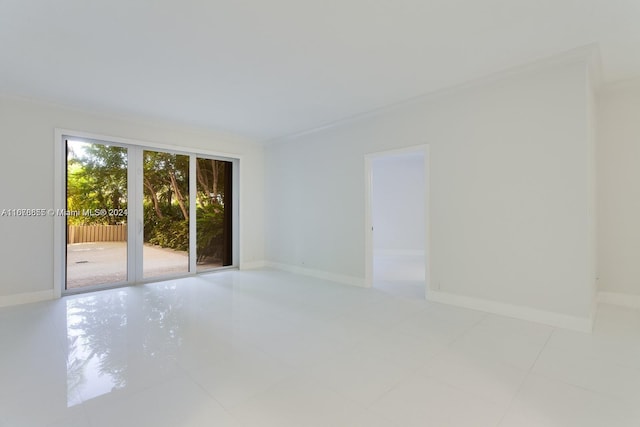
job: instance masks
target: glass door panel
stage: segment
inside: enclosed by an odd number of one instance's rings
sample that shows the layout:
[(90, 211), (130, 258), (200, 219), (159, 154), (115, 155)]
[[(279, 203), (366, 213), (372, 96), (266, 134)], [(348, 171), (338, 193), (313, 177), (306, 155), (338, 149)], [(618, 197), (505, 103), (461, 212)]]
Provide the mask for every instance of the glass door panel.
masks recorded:
[(197, 187), (196, 200), (196, 239), (197, 261), (196, 268), (198, 272), (226, 266), (232, 265), (232, 195), (231, 191), (232, 185), (232, 163), (228, 161), (217, 160), (197, 157), (196, 162)]
[(65, 217), (66, 233), (62, 233), (66, 246), (63, 289), (68, 293), (141, 282), (149, 279), (188, 274), (234, 265), (234, 239), (238, 239), (238, 229), (232, 225), (237, 212), (237, 195), (232, 191), (233, 182), (238, 179), (234, 161), (214, 159), (194, 154), (181, 154), (157, 150), (139, 146), (69, 137), (63, 139), (67, 157), (62, 165), (66, 174), (64, 198), (59, 205), (65, 207), (55, 214)]
[(128, 148), (98, 143), (75, 140), (66, 140), (66, 211), (62, 213), (66, 219), (66, 281), (65, 286), (67, 290), (97, 285), (114, 284), (127, 281), (127, 201), (128, 189), (127, 174)]
[(189, 273), (189, 156), (157, 151), (143, 150), (143, 260), (143, 278)]

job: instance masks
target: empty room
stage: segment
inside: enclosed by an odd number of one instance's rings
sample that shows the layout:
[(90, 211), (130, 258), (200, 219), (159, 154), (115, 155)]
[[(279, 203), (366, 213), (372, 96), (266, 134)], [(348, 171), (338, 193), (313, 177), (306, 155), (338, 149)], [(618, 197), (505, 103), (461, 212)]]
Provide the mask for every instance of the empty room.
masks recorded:
[(290, 1), (0, 0), (0, 382), (0, 427), (221, 427), (640, 427), (640, 29), (640, 3), (632, 0)]

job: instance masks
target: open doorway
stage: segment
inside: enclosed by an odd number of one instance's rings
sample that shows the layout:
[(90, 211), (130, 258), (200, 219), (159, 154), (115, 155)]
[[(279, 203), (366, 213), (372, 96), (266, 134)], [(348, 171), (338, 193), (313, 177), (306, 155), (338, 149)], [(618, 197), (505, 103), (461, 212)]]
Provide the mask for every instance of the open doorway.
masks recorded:
[(427, 213), (426, 146), (415, 149), (387, 152), (368, 156), (367, 163), (369, 188), (370, 234), (368, 253), (371, 286), (399, 297), (421, 299), (425, 297), (427, 274)]

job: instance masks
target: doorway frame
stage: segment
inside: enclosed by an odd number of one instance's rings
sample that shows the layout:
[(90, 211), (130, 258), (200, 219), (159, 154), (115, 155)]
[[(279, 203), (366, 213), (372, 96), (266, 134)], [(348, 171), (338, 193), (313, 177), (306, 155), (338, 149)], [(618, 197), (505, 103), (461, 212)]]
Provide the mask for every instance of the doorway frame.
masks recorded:
[[(232, 265), (200, 272), (191, 269), (192, 261), (191, 251), (195, 249), (195, 222), (190, 220), (190, 241), (189, 272), (177, 275), (161, 276), (145, 279), (131, 280), (132, 271), (134, 277), (140, 277), (142, 265), (141, 254), (133, 254), (135, 248), (128, 248), (128, 278), (126, 282), (109, 285), (98, 285), (88, 288), (85, 292), (90, 292), (140, 284), (193, 276), (229, 269), (238, 269), (242, 265), (240, 245), (242, 235), (240, 205), (240, 198), (242, 194), (241, 168), (243, 155), (228, 153), (175, 145), (156, 143), (147, 141), (118, 137), (68, 129), (54, 128), (54, 211), (58, 212), (66, 208), (67, 163), (66, 148), (66, 140), (70, 138), (130, 147), (190, 155), (190, 169), (196, 157), (215, 158), (232, 162), (233, 166), (232, 177), (232, 222)], [(53, 216), (54, 240), (53, 252), (54, 258), (53, 297), (57, 298), (75, 293), (66, 291), (66, 218), (62, 216)], [(129, 167), (127, 180), (134, 180), (133, 189), (135, 194), (128, 194), (129, 202), (142, 193), (142, 172)], [(139, 224), (131, 223), (128, 229), (129, 239), (138, 233)], [(190, 174), (190, 187), (195, 184), (195, 174)], [(195, 204), (190, 203), (190, 219), (195, 210)], [(129, 207), (136, 213), (136, 203)], [(195, 197), (195, 193), (190, 192), (190, 200)], [(135, 264), (130, 265), (132, 258)], [(142, 252), (141, 246), (137, 251)]]
[(402, 148), (369, 153), (365, 155), (364, 179), (365, 183), (365, 286), (370, 289), (373, 285), (373, 259), (374, 255), (373, 242), (373, 160), (380, 158), (402, 154), (417, 153), (423, 154), (424, 158), (424, 189), (425, 233), (424, 237), (425, 241), (425, 252), (424, 256), (425, 274), (425, 297), (431, 290), (431, 270), (430, 209), (430, 144), (423, 144)]

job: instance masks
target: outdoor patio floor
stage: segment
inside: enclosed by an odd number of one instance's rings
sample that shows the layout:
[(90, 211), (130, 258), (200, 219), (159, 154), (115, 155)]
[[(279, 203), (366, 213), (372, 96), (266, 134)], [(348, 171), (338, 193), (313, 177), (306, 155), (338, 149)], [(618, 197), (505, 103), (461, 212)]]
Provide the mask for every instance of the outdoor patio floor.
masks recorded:
[[(92, 243), (79, 243), (67, 245), (67, 289), (110, 283), (125, 282), (127, 277), (127, 242), (94, 242)], [(177, 251), (152, 245), (144, 245), (143, 252), (144, 277), (157, 277), (181, 273), (188, 273), (189, 264), (187, 251)], [(220, 263), (198, 264), (198, 270), (220, 267)]]

